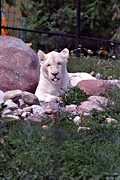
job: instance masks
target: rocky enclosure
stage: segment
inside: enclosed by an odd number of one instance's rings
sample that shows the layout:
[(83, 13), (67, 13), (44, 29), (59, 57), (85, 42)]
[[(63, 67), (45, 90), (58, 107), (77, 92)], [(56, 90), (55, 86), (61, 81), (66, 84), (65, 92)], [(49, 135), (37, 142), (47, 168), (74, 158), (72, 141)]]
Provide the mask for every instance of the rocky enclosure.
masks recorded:
[[(92, 109), (97, 109), (95, 110), (103, 111), (106, 106), (107, 106), (108, 100), (107, 98), (102, 95), (101, 94), (103, 88), (101, 85), (101, 80), (84, 80), (83, 82), (81, 81), (82, 86), (81, 87), (79, 82), (78, 87), (85, 92), (90, 92), (90, 95), (86, 101), (82, 102), (78, 105), (74, 104), (64, 106), (63, 103), (55, 102), (49, 102), (47, 103), (43, 102), (39, 102), (36, 96), (33, 94), (29, 92), (20, 90), (16, 90), (6, 91), (7, 92), (0, 91), (0, 105), (2, 110), (1, 113), (1, 117), (5, 117), (10, 118), (28, 120), (40, 122), (43, 117), (45, 118), (47, 114), (48, 115), (55, 115), (59, 113), (60, 112), (70, 113), (76, 115), (76, 116), (73, 120), (76, 125), (80, 123), (80, 118), (84, 116), (89, 116)], [(103, 80), (104, 81), (102, 83), (104, 87), (108, 87), (119, 86), (120, 82), (120, 81), (116, 80)], [(100, 94), (95, 95), (94, 96), (95, 88), (95, 84), (97, 83), (96, 89), (98, 90), (98, 85), (100, 85), (99, 89)], [(109, 119), (106, 120), (107, 123), (117, 123), (117, 121)], [(90, 90), (89, 87), (89, 83), (91, 86), (91, 82), (93, 85), (93, 92), (90, 85)], [(85, 82), (85, 86), (83, 86), (84, 84)], [(86, 85), (87, 82), (87, 87)]]

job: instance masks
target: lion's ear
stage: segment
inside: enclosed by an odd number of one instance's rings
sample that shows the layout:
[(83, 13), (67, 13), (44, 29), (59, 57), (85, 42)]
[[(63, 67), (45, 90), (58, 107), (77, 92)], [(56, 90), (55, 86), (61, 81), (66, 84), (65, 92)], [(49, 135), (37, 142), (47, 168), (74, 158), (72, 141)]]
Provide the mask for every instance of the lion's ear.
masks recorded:
[(43, 51), (39, 50), (38, 53), (37, 53), (40, 64), (44, 62), (46, 58), (46, 55)]
[(60, 53), (64, 58), (68, 59), (69, 57), (69, 51), (66, 47), (65, 49), (63, 49)]

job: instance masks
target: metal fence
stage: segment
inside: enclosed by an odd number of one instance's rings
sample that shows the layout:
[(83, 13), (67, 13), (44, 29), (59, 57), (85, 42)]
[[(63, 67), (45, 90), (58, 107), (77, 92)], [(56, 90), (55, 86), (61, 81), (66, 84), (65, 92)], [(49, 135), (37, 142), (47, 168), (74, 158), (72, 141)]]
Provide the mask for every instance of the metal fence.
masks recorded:
[[(7, 13), (9, 14), (7, 15), (5, 11), (6, 22), (2, 23), (2, 17), (4, 20), (4, 13), (2, 3), (0, 0), (0, 34), (4, 33), (7, 35), (11, 35), (22, 38), (22, 34), (26, 33), (41, 34), (46, 34), (52, 36), (59, 36), (67, 38), (71, 38), (73, 39), (75, 43), (75, 47), (73, 48), (78, 49), (77, 51), (76, 49), (76, 53), (79, 53), (79, 46), (81, 43), (81, 41), (85, 48), (90, 49), (88, 48), (92, 46), (90, 45), (96, 43), (96, 46), (101, 47), (111, 46), (110, 45), (110, 44), (114, 44), (114, 48), (115, 48), (120, 45), (120, 42), (116, 41), (112, 41), (107, 39), (103, 39), (91, 37), (81, 36), (80, 31), (81, 22), (80, 19), (80, 12), (81, 0), (77, 0), (76, 3), (76, 10), (77, 8), (76, 15), (76, 34), (57, 33), (55, 32), (48, 32), (40, 30), (36, 30), (24, 28), (25, 27), (19, 27), (21, 26), (20, 21), (21, 21), (21, 17), (19, 15), (18, 17), (13, 19), (13, 22), (11, 17), (11, 19), (10, 20), (9, 11), (9, 7)], [(16, 14), (18, 14), (18, 12), (16, 12), (15, 8), (13, 8), (11, 16), (16, 17)], [(63, 3), (61, 2), (65, 0), (63, 0), (59, 2)], [(13, 25), (10, 25), (11, 24)]]

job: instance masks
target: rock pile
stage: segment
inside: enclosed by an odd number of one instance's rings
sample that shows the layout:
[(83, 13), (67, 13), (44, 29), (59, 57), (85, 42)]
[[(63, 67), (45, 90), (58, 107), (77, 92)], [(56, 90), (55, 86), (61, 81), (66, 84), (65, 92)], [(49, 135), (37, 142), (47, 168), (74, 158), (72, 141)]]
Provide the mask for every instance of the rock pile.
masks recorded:
[[(56, 115), (60, 112), (70, 113), (75, 115), (76, 116), (73, 120), (76, 125), (80, 124), (81, 120), (81, 117), (90, 115), (90, 111), (94, 109), (101, 111), (103, 111), (107, 105), (108, 104), (108, 100), (106, 97), (98, 95), (97, 96), (93, 95), (89, 96), (89, 97), (86, 101), (82, 102), (78, 105), (74, 104), (64, 106), (62, 102), (39, 102), (39, 101), (35, 95), (29, 92), (20, 90), (16, 89), (18, 90), (12, 90), (4, 92), (0, 90), (0, 101), (1, 113), (1, 117), (5, 118), (24, 119), (22, 120), (40, 121), (48, 115)], [(112, 86), (116, 84), (119, 85), (119, 81), (110, 80), (106, 83)], [(112, 119), (106, 119), (106, 123), (112, 124), (117, 123)], [(87, 81), (88, 85), (90, 83), (91, 85), (91, 80), (89, 80), (90, 82)], [(101, 81), (100, 84), (101, 86)], [(83, 90), (83, 85), (82, 88)], [(95, 85), (94, 88), (95, 90)]]
[(2, 91), (0, 91), (0, 104), (2, 109), (3, 107), (3, 111), (1, 112), (1, 116), (4, 117), (18, 119), (30, 120), (35, 121), (40, 121), (43, 116), (44, 118), (47, 113), (49, 115), (57, 113), (63, 109), (58, 102), (51, 102), (47, 103), (43, 102), (39, 102), (37, 98), (34, 94), (31, 93), (26, 91), (16, 90), (12, 90), (10, 91), (6, 91), (5, 93)]

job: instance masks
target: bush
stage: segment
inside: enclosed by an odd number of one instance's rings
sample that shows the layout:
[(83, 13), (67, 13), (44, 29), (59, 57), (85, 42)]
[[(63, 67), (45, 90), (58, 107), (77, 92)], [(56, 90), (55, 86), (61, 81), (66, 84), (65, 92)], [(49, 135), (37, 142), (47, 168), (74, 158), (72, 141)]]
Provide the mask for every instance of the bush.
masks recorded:
[(73, 87), (71, 88), (66, 92), (65, 93), (61, 98), (61, 99), (65, 105), (74, 104), (78, 105), (83, 101), (87, 99), (87, 95), (81, 91), (78, 87)]

